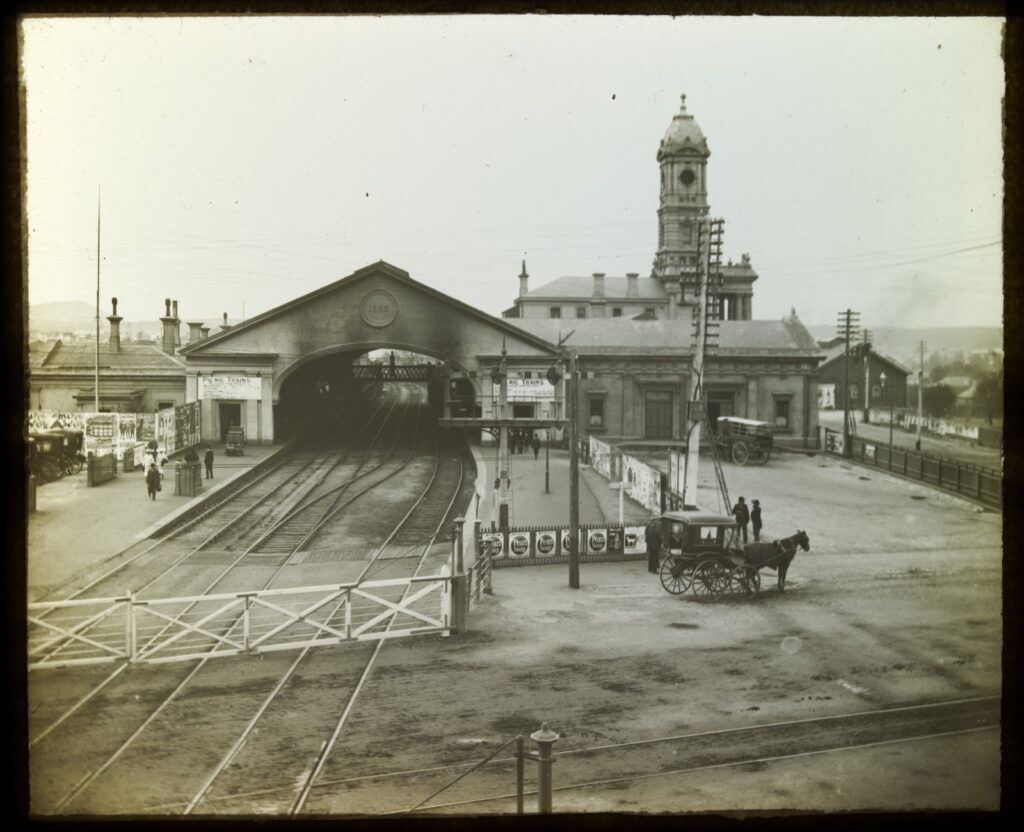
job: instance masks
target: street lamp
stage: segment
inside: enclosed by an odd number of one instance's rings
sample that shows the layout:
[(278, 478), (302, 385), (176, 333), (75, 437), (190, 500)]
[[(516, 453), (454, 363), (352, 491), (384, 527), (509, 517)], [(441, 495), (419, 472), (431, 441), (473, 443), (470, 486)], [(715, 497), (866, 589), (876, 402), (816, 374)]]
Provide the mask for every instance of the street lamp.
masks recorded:
[(892, 467), (893, 445), (893, 401), (891, 385), (887, 385), (885, 372), (880, 372), (880, 379), (882, 387), (886, 392), (889, 406), (889, 445), (888, 460), (890, 471)]

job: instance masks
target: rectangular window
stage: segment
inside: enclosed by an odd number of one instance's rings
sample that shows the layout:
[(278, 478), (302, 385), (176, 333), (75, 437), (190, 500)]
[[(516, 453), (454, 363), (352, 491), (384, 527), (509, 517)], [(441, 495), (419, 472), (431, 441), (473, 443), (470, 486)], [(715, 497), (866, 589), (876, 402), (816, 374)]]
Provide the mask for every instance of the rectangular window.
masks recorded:
[(645, 307), (644, 314), (652, 317), (656, 317), (656, 311), (655, 307)]
[(170, 409), (174, 407), (174, 401), (157, 401), (157, 410), (161, 410)]
[(533, 375), (532, 371), (524, 371), (521, 376), (525, 379), (532, 379)]
[(789, 428), (790, 406), (790, 399), (775, 399), (775, 423), (776, 427), (785, 428)]
[(553, 319), (561, 318), (561, 307), (550, 307), (549, 312), (549, 317)]
[(589, 402), (589, 424), (593, 427), (599, 427), (603, 426), (604, 408), (604, 397), (599, 398), (591, 398)]
[(513, 419), (519, 419), (521, 418), (530, 419), (534, 418), (535, 404), (531, 403), (513, 403)]
[(586, 318), (587, 307), (576, 307), (576, 318), (581, 319)]
[(622, 317), (622, 307), (613, 307), (612, 312), (612, 317)]

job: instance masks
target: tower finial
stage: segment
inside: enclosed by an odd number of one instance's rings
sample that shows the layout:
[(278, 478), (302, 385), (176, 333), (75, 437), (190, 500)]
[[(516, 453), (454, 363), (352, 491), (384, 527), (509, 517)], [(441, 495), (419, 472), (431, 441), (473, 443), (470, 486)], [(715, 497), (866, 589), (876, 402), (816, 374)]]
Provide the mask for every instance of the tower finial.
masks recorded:
[(681, 101), (681, 113), (686, 114), (686, 95), (682, 93), (680, 97)]

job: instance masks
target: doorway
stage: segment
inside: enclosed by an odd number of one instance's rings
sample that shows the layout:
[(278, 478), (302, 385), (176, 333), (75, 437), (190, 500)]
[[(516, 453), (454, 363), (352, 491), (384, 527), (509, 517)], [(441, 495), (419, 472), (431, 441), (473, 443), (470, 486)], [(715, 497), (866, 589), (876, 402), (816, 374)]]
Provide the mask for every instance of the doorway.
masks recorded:
[(653, 391), (645, 393), (645, 427), (644, 436), (648, 439), (672, 439), (672, 392)]
[(242, 427), (241, 402), (219, 402), (220, 441), (225, 443), (228, 430), (233, 427)]
[(719, 417), (729, 417), (735, 415), (734, 400), (734, 394), (731, 392), (726, 393), (709, 391), (707, 394), (707, 416), (712, 433), (717, 433), (718, 428), (717, 421)]

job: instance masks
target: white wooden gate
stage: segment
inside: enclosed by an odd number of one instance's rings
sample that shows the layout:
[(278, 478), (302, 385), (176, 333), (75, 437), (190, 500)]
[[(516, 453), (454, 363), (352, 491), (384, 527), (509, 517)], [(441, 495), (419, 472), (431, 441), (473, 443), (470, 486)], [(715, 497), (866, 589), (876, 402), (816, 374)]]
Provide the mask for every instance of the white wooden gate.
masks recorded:
[(347, 641), (397, 638), (428, 633), (449, 634), (452, 620), (452, 579), (448, 574), (369, 581), (352, 583), (144, 600), (133, 596), (34, 603), (29, 605), (29, 669), (117, 662), (160, 663), (332, 645)]

